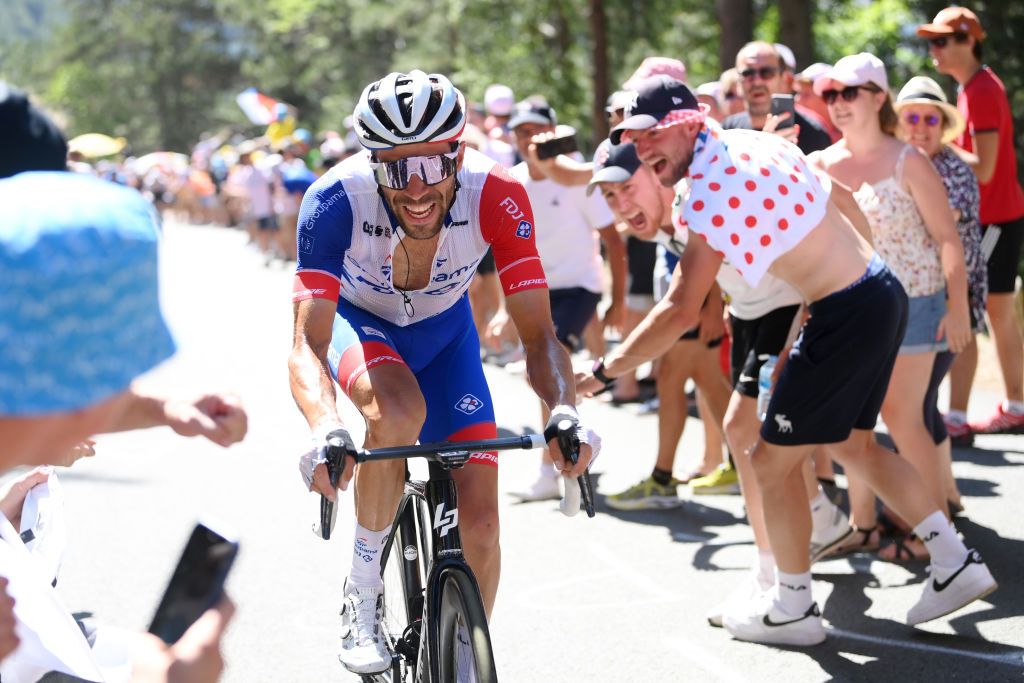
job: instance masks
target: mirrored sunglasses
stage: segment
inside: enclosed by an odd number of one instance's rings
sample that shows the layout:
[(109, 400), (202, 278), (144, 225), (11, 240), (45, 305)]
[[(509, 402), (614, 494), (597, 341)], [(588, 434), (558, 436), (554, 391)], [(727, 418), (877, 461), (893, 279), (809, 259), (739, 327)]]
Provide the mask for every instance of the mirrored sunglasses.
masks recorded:
[(454, 151), (448, 154), (425, 156), (413, 156), (391, 161), (371, 161), (371, 167), (378, 184), (396, 190), (402, 190), (407, 188), (413, 175), (418, 175), (426, 185), (435, 185), (450, 177), (456, 173), (458, 164), (457, 160), (458, 152)]
[(942, 117), (932, 114), (923, 116), (915, 113), (909, 113), (904, 115), (903, 119), (909, 126), (916, 126), (922, 121), (929, 127), (934, 127), (942, 123)]

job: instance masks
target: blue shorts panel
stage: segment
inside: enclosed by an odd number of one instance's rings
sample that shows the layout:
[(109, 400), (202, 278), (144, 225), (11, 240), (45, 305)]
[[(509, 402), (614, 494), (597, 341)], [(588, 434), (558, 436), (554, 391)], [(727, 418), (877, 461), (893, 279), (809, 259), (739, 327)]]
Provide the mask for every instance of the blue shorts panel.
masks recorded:
[(936, 334), (942, 319), (947, 312), (946, 293), (944, 288), (933, 294), (909, 298), (908, 317), (907, 329), (900, 350), (901, 355), (944, 351), (948, 349), (948, 343), (944, 336), (941, 340), (936, 341)]
[(420, 435), (421, 442), (446, 440), (450, 436), (475, 425), (495, 423), (493, 405), (479, 355), (479, 342), (473, 322), (468, 297), (464, 295), (454, 306), (439, 315), (405, 327), (395, 325), (351, 304), (343, 299), (339, 301), (328, 358), (332, 374), (338, 379), (339, 365), (347, 350), (358, 344), (365, 348), (385, 345), (393, 351), (395, 360), (407, 365), (416, 378), (427, 408), (426, 419)]
[(907, 297), (897, 278), (886, 267), (849, 288), (828, 296), (808, 306), (810, 314), (776, 384), (761, 431), (761, 437), (768, 443), (788, 446), (836, 443), (846, 440), (853, 429), (874, 429), (907, 323)]

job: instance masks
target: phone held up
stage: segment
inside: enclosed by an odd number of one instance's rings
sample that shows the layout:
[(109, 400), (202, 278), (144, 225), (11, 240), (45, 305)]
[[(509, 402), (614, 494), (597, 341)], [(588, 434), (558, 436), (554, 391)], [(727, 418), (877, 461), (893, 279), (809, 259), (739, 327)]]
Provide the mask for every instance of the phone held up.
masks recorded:
[(789, 117), (784, 117), (779, 123), (777, 129), (792, 127), (795, 123), (795, 109), (794, 96), (791, 94), (772, 94), (770, 114), (778, 116), (788, 113)]
[(176, 567), (149, 628), (149, 632), (159, 637), (167, 644), (174, 644), (197, 619), (221, 599), (227, 575), (237, 555), (239, 544), (231, 535), (218, 532), (208, 524), (200, 522), (195, 527)]
[(539, 159), (547, 159), (552, 158), (560, 154), (569, 154), (578, 150), (576, 135), (576, 130), (571, 126), (561, 124), (555, 127), (554, 136), (550, 139), (537, 144), (537, 155)]

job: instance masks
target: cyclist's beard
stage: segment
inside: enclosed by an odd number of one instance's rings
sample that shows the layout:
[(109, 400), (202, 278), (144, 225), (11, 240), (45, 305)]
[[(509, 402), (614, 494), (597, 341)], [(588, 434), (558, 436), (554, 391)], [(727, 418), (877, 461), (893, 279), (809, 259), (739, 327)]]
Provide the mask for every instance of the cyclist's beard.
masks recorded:
[[(453, 183), (450, 194), (433, 191), (422, 197), (412, 200), (399, 194), (391, 200), (391, 207), (404, 233), (409, 237), (416, 240), (429, 240), (436, 236), (440, 231), (454, 198), (455, 188)], [(433, 208), (429, 211), (432, 217), (429, 223), (413, 222), (405, 207), (422, 207), (433, 204)]]

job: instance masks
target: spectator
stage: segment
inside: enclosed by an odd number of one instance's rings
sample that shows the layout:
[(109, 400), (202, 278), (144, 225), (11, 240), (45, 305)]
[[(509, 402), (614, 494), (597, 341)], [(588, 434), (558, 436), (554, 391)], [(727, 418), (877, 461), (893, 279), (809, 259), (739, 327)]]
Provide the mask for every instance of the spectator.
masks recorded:
[(737, 55), (736, 68), (740, 77), (741, 90), (745, 105), (745, 111), (728, 117), (721, 123), (724, 129), (751, 129), (777, 133), (797, 144), (805, 154), (826, 148), (832, 143), (828, 134), (821, 126), (805, 117), (800, 111), (795, 111), (791, 126), (786, 117), (774, 116), (770, 113), (773, 94), (790, 92), (785, 71), (787, 67), (777, 48), (770, 43), (755, 41), (744, 46)]
[(829, 135), (833, 143), (838, 141), (841, 137), (841, 133), (833, 124), (830, 119), (827, 106), (822, 98), (814, 92), (813, 85), (815, 80), (831, 69), (831, 65), (819, 62), (812, 64), (794, 77), (795, 104), (802, 115), (817, 122)]
[(687, 72), (684, 63), (677, 59), (665, 57), (652, 56), (644, 59), (641, 64), (627, 80), (622, 85), (623, 90), (635, 91), (643, 81), (653, 76), (662, 75), (687, 83)]
[[(900, 91), (895, 104), (896, 113), (900, 116), (900, 137), (916, 147), (931, 160), (943, 181), (954, 215), (965, 256), (972, 335), (985, 331), (985, 301), (987, 293), (987, 271), (981, 248), (981, 229), (979, 221), (979, 195), (978, 182), (970, 167), (949, 145), (966, 127), (963, 117), (957, 109), (949, 104), (940, 86), (929, 77), (913, 77)], [(960, 495), (952, 474), (951, 442), (937, 405), (938, 387), (954, 361), (954, 355), (947, 351), (937, 354), (925, 400), (925, 421), (940, 451), (946, 495), (952, 511), (960, 506)]]
[(739, 73), (736, 68), (730, 68), (720, 75), (719, 82), (721, 87), (720, 96), (720, 105), (724, 119), (731, 116), (745, 111), (745, 102), (743, 98)]
[[(832, 118), (843, 133), (843, 140), (811, 158), (840, 184), (855, 189), (853, 197), (868, 222), (874, 246), (905, 289), (909, 299), (908, 322), (880, 412), (902, 456), (915, 465), (932, 502), (944, 511), (948, 510), (936, 446), (924, 422), (922, 407), (937, 353), (947, 349), (958, 353), (970, 339), (966, 273), (963, 252), (943, 184), (929, 160), (913, 147), (894, 138), (898, 121), (890, 97), (884, 64), (874, 55), (862, 53), (841, 58), (833, 68), (816, 81), (814, 88), (828, 103)], [(853, 523), (866, 532), (875, 526), (875, 499), (861, 479), (849, 477)], [(897, 561), (926, 558), (928, 552), (919, 538), (906, 536), (884, 550), (881, 557)], [(869, 546), (875, 543), (869, 532), (857, 541)]]
[[(130, 380), (170, 356), (175, 347), (160, 312), (157, 290), (157, 223), (151, 207), (136, 192), (86, 176), (64, 173), (21, 173), (0, 183), (0, 267), (6, 275), (0, 282), (0, 387), (19, 387), (19, 391), (0, 393), (0, 437), (6, 446), (0, 469), (49, 461), (55, 453), (64, 453), (90, 435), (117, 425), (133, 402)], [(168, 648), (154, 636), (141, 636), (146, 649), (136, 656), (135, 669), (138, 680), (215, 680), (220, 670), (219, 640), (232, 609), (226, 602), (198, 622), (177, 645)], [(65, 613), (66, 631), (47, 633), (48, 652), (59, 642), (64, 652), (82, 650), (83, 635)], [(15, 597), (52, 590), (47, 582), (32, 583), (20, 570), (17, 585), (10, 574), (9, 594)], [(36, 613), (19, 615), (17, 603), (14, 615), (34, 622)], [(34, 601), (26, 598), (18, 603), (26, 610)], [(47, 200), (55, 194), (63, 198), (58, 204)]]
[[(969, 426), (972, 433), (1024, 433), (1024, 345), (1014, 312), (1014, 295), (1024, 233), (1024, 192), (1019, 184), (1012, 115), (1004, 85), (991, 68), (983, 64), (983, 45), (986, 35), (976, 15), (965, 7), (949, 7), (939, 12), (931, 23), (918, 26), (917, 34), (929, 40), (929, 51), (937, 71), (953, 77), (960, 86), (957, 107), (966, 120), (966, 127), (954, 143), (979, 158), (974, 171), (980, 184), (980, 220), (983, 227), (983, 244), (988, 264), (988, 293), (987, 310), (1004, 383), (1005, 398), (993, 416)], [(971, 343), (954, 364), (951, 375), (950, 411), (947, 417), (953, 435), (963, 435), (971, 387), (977, 365), (977, 346)]]
[(702, 84), (694, 91), (699, 102), (708, 106), (708, 116), (718, 122), (721, 122), (724, 118), (720, 105), (721, 85), (719, 81), (714, 81)]
[[(612, 303), (605, 317), (606, 323), (621, 327), (625, 310), (626, 258), (624, 244), (613, 226), (614, 218), (602, 197), (587, 194), (584, 185), (562, 185), (545, 175), (542, 167), (532, 161), (536, 156), (534, 136), (553, 133), (557, 124), (557, 117), (553, 108), (539, 97), (519, 103), (509, 124), (516, 139), (520, 155), (527, 160), (512, 168), (509, 174), (524, 185), (534, 211), (537, 249), (547, 278), (554, 326), (559, 341), (571, 352), (580, 350), (585, 326), (595, 316), (603, 291), (603, 267), (600, 254), (599, 239), (606, 246), (612, 276)], [(558, 477), (545, 450), (536, 480), (516, 496), (524, 500), (543, 500), (559, 498)], [(504, 307), (492, 320), (489, 336), (499, 338), (510, 321)], [(543, 424), (548, 420), (546, 409), (542, 408)]]

